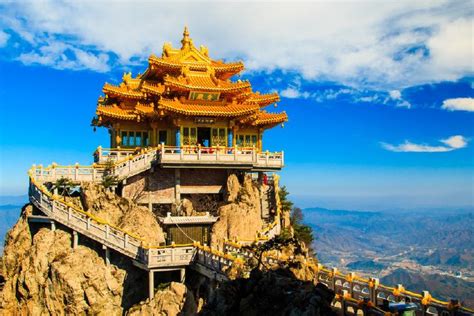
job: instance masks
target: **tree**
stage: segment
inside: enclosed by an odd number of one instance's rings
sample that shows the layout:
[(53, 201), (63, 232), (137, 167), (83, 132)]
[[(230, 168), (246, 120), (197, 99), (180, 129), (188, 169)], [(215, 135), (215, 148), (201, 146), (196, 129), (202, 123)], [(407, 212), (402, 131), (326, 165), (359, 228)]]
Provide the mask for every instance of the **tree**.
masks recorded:
[(279, 191), (279, 195), (281, 206), (281, 210), (284, 212), (290, 212), (293, 206), (293, 204), (288, 198), (289, 193), (287, 190), (286, 186), (282, 186)]
[(298, 207), (294, 207), (291, 212), (290, 218), (294, 231), (294, 236), (299, 240), (305, 243), (305, 245), (309, 248), (311, 252), (313, 251), (312, 246), (314, 239), (312, 228), (303, 222), (304, 216), (302, 210)]
[(114, 165), (115, 166), (113, 161), (109, 159), (106, 163), (103, 176), (102, 183), (102, 184), (105, 188), (109, 188), (118, 184), (118, 176), (113, 174)]
[(63, 177), (57, 179), (55, 183), (53, 183), (52, 190), (57, 189), (59, 195), (63, 196), (70, 196), (71, 192), (70, 191), (71, 189), (74, 185), (73, 181), (67, 178)]
[(303, 220), (303, 214), (301, 208), (297, 207), (294, 207), (291, 212), (290, 219), (292, 223), (297, 224), (297, 225), (302, 224)]

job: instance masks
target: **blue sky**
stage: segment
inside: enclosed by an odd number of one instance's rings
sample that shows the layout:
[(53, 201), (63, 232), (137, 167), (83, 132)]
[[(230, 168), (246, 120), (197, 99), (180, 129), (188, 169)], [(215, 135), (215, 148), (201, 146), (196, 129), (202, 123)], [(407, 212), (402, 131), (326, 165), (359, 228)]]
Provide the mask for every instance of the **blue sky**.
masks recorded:
[(27, 183), (26, 171), (32, 163), (89, 164), (96, 145), (108, 145), (107, 131), (99, 128), (95, 133), (90, 124), (104, 82), (118, 82), (124, 71), (143, 72), (149, 53), (160, 54), (164, 41), (178, 45), (184, 24), (188, 25), (196, 45), (208, 45), (211, 57), (245, 61), (247, 70), (241, 76), (252, 81), (254, 89), (264, 92), (278, 91), (282, 98), (276, 110), (286, 110), (290, 119), (284, 128), (277, 127), (265, 135), (265, 148), (285, 151), (287, 165), (281, 177), (298, 205), (358, 209), (390, 209), (474, 207), (474, 123), (472, 2), (362, 2), (274, 3), (271, 7), (264, 3), (233, 2), (227, 5), (203, 3), (154, 4), (149, 2), (127, 3), (59, 2), (43, 1), (19, 4), (0, 4), (0, 96), (2, 112), (0, 119), (0, 195), (18, 195), (26, 193)]

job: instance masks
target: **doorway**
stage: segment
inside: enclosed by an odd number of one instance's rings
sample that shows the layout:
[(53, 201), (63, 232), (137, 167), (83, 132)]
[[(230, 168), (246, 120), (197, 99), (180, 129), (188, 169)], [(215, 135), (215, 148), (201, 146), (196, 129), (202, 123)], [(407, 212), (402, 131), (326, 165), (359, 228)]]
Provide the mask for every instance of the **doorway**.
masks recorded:
[(197, 138), (197, 142), (203, 146), (204, 147), (209, 147), (212, 145), (211, 142), (211, 128), (198, 127)]

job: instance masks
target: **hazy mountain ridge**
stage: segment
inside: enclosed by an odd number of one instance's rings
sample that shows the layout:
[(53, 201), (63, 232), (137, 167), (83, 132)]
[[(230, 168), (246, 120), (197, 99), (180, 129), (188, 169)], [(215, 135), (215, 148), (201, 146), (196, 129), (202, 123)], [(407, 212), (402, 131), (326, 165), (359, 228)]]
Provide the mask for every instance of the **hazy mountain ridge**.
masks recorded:
[(443, 299), (456, 298), (464, 300), (468, 305), (473, 306), (474, 288), (474, 212), (467, 209), (447, 211), (429, 212), (425, 210), (420, 212), (379, 212), (332, 210), (319, 208), (304, 209), (305, 222), (313, 228), (315, 237), (314, 247), (321, 262), (348, 271), (354, 271), (360, 274), (379, 277), (387, 284), (402, 284), (411, 290), (417, 291), (428, 290)]

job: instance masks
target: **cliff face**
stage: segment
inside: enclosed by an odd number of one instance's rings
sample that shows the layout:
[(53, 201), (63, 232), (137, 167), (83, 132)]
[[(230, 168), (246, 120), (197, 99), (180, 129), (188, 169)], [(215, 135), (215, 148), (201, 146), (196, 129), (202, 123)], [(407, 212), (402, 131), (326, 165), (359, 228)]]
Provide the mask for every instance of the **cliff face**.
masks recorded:
[(231, 239), (235, 237), (242, 239), (254, 240), (257, 232), (262, 230), (264, 224), (261, 215), (260, 191), (257, 184), (255, 184), (250, 176), (246, 176), (241, 184), (235, 174), (231, 174), (228, 178), (227, 183), (227, 200), (228, 204), (219, 207), (218, 212), (219, 218), (212, 228), (211, 237), (211, 244), (222, 246), (224, 239)]
[(104, 310), (116, 313), (121, 311), (123, 295), (123, 283), (127, 274), (125, 270), (112, 266), (107, 268), (104, 263), (94, 250), (81, 246), (73, 250), (71, 246), (71, 238), (69, 233), (58, 229), (53, 231), (47, 228), (41, 228), (32, 239), (25, 215), (31, 212), (32, 206), (27, 206), (22, 217), (8, 234), (4, 254), (3, 269), (6, 280), (1, 299), (1, 308), (5, 314), (39, 315), (48, 314), (69, 314), (94, 313)]
[[(112, 264), (108, 266), (96, 251), (86, 246), (79, 245), (75, 250), (71, 248), (71, 234), (58, 228), (52, 232), (48, 227), (40, 228), (32, 237), (26, 216), (32, 212), (32, 206), (26, 206), (20, 219), (7, 235), (2, 263), (2, 273), (5, 278), (4, 288), (0, 295), (0, 315), (66, 315), (101, 314), (120, 315), (128, 312), (132, 315), (175, 315), (184, 308), (191, 311), (194, 307), (192, 296), (183, 284), (173, 283), (157, 292), (154, 299), (133, 305), (144, 298), (147, 282), (146, 275), (132, 266), (129, 260), (112, 256)], [(189, 307), (184, 306), (185, 301), (189, 302)]]
[(108, 222), (113, 225), (136, 235), (142, 238), (151, 245), (157, 245), (165, 241), (163, 231), (153, 214), (143, 207), (139, 206), (131, 200), (117, 196), (115, 193), (108, 190), (101, 185), (92, 183), (84, 183), (82, 186), (82, 198), (84, 209), (94, 215)]

